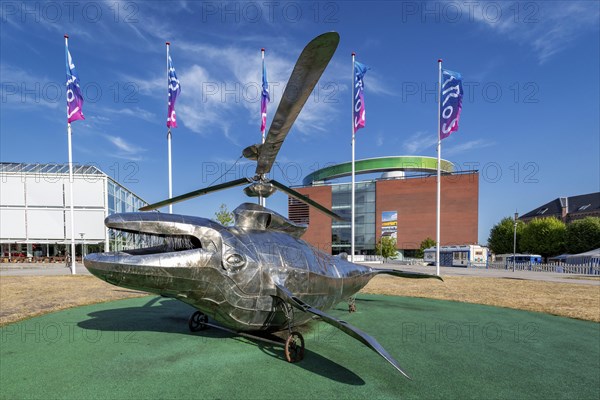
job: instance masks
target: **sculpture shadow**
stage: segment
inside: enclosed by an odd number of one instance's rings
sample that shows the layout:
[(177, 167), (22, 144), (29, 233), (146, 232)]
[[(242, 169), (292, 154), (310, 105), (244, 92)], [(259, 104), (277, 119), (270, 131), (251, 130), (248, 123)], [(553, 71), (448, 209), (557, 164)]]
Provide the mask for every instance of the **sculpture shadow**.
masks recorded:
[(89, 330), (110, 331), (115, 331), (119, 332), (124, 331), (176, 333), (183, 334), (191, 334), (187, 323), (189, 316), (193, 313), (194, 309), (181, 302), (171, 299), (164, 299), (157, 297), (152, 299), (142, 306), (138, 307), (132, 307), (111, 309), (91, 312), (87, 315), (90, 319), (77, 323), (78, 327)]
[[(238, 335), (216, 328), (211, 328), (197, 332), (191, 332), (188, 327), (188, 318), (196, 309), (176, 300), (157, 297), (152, 299), (142, 306), (111, 309), (91, 312), (87, 315), (91, 318), (76, 324), (80, 329), (116, 332), (157, 332), (190, 335), (206, 338), (215, 338), (232, 339), (255, 345), (265, 354), (285, 362), (283, 342), (280, 346), (264, 342), (260, 340)], [(365, 381), (353, 372), (341, 365), (306, 348), (304, 360), (294, 364), (294, 365), (313, 373), (338, 382), (351, 385), (364, 385)], [(282, 341), (282, 337), (262, 331), (259, 336), (269, 340)], [(303, 333), (309, 331), (310, 327), (302, 326), (295, 329)]]

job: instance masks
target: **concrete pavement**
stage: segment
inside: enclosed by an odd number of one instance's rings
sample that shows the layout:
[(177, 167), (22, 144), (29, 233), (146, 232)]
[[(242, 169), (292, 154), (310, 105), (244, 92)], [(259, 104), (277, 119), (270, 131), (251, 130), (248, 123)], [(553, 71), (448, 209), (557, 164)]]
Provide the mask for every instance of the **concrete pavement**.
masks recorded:
[[(71, 275), (71, 270), (62, 263), (4, 263), (0, 265), (0, 276), (52, 276)], [(77, 275), (91, 275), (89, 271), (84, 266), (82, 263), (76, 263), (76, 268), (75, 268)]]
[[(591, 285), (600, 286), (600, 279), (589, 279), (590, 276), (571, 274), (547, 272), (525, 271), (519, 271), (491, 269), (449, 267), (440, 267), (440, 272), (442, 276), (471, 276), (495, 278), (522, 279), (566, 283)], [(70, 275), (72, 271), (63, 264), (25, 263), (5, 263), (0, 265), (0, 276), (51, 276)], [(373, 267), (382, 268), (390, 268), (432, 274), (436, 272), (435, 266), (409, 265), (402, 265), (394, 263), (385, 263), (383, 264), (365, 264)], [(76, 271), (78, 275), (91, 275), (81, 262), (76, 264)]]
[[(589, 280), (591, 276), (587, 275), (570, 274), (550, 272), (526, 271), (516, 271), (501, 269), (469, 268), (453, 267), (440, 267), (440, 272), (441, 276), (472, 276), (492, 278), (498, 278), (519, 279), (581, 284), (600, 286), (600, 281), (599, 276)], [(436, 266), (408, 265), (404, 265), (393, 263), (385, 263), (383, 264), (364, 264), (380, 268), (389, 268), (415, 272), (421, 272), (431, 274), (436, 274)]]

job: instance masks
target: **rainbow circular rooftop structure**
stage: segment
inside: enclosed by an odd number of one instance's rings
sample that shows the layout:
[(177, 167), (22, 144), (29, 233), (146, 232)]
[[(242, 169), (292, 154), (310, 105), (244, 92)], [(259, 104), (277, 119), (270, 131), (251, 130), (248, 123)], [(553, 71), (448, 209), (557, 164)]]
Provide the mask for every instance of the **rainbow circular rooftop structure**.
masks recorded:
[[(437, 173), (437, 157), (413, 156), (390, 156), (388, 157), (381, 157), (364, 159), (355, 161), (355, 175), (378, 173), (400, 172), (403, 174), (407, 172), (412, 173)], [(352, 175), (352, 162), (346, 162), (340, 164), (332, 165), (318, 170), (306, 176), (303, 180), (303, 185), (308, 186), (319, 183)], [(454, 166), (450, 161), (441, 159), (440, 169), (442, 173), (454, 173)], [(393, 177), (395, 174), (389, 174), (388, 177)]]

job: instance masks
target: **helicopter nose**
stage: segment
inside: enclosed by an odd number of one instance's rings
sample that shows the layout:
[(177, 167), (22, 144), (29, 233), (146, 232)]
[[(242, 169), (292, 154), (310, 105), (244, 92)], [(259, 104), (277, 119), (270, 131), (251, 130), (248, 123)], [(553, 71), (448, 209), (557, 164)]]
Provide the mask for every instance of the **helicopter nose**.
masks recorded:
[(91, 274), (101, 279), (113, 284), (117, 284), (120, 280), (118, 276), (119, 273), (115, 267), (115, 262), (116, 258), (113, 253), (93, 253), (87, 255), (84, 259), (84, 265)]

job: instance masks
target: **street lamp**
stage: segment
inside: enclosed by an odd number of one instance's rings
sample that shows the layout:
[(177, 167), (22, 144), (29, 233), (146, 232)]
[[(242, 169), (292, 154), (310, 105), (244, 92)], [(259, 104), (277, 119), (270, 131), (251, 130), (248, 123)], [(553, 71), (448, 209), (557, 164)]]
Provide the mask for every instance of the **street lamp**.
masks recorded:
[(85, 241), (84, 239), (85, 233), (79, 233), (80, 236), (82, 240), (82, 261), (85, 256)]
[(518, 212), (515, 212), (514, 215), (514, 233), (513, 252), (513, 272), (515, 272), (516, 254), (516, 232), (517, 226)]

